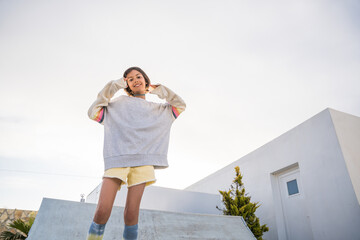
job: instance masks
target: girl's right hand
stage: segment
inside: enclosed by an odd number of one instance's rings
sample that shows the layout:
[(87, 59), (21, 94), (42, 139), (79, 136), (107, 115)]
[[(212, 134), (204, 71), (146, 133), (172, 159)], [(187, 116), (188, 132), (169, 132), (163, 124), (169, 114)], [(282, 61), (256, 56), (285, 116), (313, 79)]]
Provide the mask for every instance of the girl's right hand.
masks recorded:
[(124, 89), (128, 87), (127, 80), (127, 79), (123, 77), (121, 78), (116, 81), (118, 85), (120, 88), (124, 88)]

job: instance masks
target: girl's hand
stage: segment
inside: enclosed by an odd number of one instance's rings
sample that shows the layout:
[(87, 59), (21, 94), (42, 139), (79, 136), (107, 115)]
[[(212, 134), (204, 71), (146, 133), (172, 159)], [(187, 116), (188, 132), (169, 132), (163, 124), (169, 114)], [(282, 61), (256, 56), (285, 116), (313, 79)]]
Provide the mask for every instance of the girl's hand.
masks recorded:
[(120, 78), (120, 79), (116, 81), (118, 85), (120, 88), (124, 88), (124, 89), (128, 87), (127, 80), (126, 78)]
[(149, 90), (150, 92), (158, 87), (160, 85), (151, 85), (150, 83)]

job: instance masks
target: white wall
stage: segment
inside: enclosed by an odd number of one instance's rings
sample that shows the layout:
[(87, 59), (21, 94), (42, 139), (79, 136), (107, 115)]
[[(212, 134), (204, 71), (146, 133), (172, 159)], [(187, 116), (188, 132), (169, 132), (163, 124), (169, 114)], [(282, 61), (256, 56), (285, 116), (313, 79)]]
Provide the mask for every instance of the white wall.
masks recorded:
[(342, 113), (336, 110), (330, 109), (330, 111), (334, 124), (341, 148), (350, 177), (357, 197), (358, 202), (360, 205), (360, 118), (349, 114)]
[[(213, 194), (188, 191), (167, 188), (154, 186), (146, 187), (140, 206), (141, 209), (147, 209), (167, 211), (191, 213), (214, 214), (221, 215), (222, 213), (216, 209), (216, 206), (222, 206), (220, 194)], [(114, 204), (114, 206), (124, 206), (126, 201), (127, 187), (123, 185), (120, 191), (118, 191)], [(101, 189), (101, 184), (96, 187), (96, 189), (86, 198), (86, 202), (91, 203), (98, 203), (99, 194)]]
[(278, 231), (283, 232), (283, 227), (276, 217), (279, 211), (276, 207), (271, 179), (277, 171), (297, 163), (299, 167), (306, 204), (306, 211), (309, 216), (313, 239), (357, 239), (360, 235), (360, 208), (355, 193), (335, 131), (329, 110), (328, 108), (317, 115), (249, 154), (213, 174), (190, 186), (186, 190), (215, 193), (220, 189), (228, 189), (235, 174), (234, 167), (239, 166), (242, 173), (246, 191), (252, 197), (252, 201), (261, 203), (261, 207), (256, 212), (261, 224), (266, 223), (271, 230), (263, 235), (268, 240), (283, 239), (284, 235), (278, 235)]

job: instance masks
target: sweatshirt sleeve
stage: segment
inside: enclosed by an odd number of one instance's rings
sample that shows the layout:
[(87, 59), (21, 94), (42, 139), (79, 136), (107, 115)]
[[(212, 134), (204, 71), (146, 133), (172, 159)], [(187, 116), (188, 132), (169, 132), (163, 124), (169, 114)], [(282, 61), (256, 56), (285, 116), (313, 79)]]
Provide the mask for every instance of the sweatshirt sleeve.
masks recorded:
[(92, 104), (88, 110), (88, 114), (89, 118), (103, 125), (104, 115), (104, 111), (105, 107), (107, 107), (111, 99), (119, 89), (128, 87), (127, 86), (127, 84), (123, 77), (122, 78), (108, 82), (102, 90), (98, 93), (97, 98), (93, 104)]
[(172, 112), (175, 119), (185, 110), (186, 106), (186, 104), (182, 98), (175, 93), (170, 89), (165, 86), (160, 84), (156, 84), (157, 87), (154, 89), (150, 90), (151, 95), (152, 94), (156, 94), (159, 98), (164, 99), (172, 106)]

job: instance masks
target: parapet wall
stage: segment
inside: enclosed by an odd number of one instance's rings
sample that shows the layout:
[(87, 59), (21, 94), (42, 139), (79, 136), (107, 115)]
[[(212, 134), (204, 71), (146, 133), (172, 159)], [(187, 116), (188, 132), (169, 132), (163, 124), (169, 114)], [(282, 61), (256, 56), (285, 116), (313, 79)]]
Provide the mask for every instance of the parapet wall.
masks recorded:
[[(145, 240), (191, 239), (234, 240), (256, 240), (252, 233), (247, 227), (242, 218), (243, 217), (205, 214), (199, 214), (140, 209), (139, 218), (139, 222), (138, 239)], [(87, 234), (97, 205), (93, 204), (44, 198), (41, 205), (35, 221), (31, 229), (27, 240), (63, 240), (86, 239)], [(104, 239), (119, 239), (123, 232), (124, 226), (123, 216), (125, 208), (114, 206), (104, 234)]]

